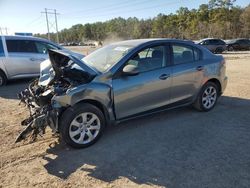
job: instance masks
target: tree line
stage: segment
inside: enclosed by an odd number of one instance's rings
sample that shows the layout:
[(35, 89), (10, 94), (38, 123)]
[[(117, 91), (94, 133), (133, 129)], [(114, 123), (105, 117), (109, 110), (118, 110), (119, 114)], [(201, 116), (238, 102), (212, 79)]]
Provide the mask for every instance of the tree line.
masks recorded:
[[(174, 38), (196, 40), (209, 37), (226, 39), (237, 38), (250, 38), (250, 4), (245, 7), (234, 6), (235, 0), (210, 0), (208, 4), (201, 4), (198, 9), (189, 9), (185, 7), (180, 7), (176, 13), (167, 14), (160, 14), (153, 18), (147, 19), (139, 19), (135, 17), (131, 17), (126, 19), (120, 17), (109, 20), (110, 21), (74, 25), (68, 29), (64, 29), (59, 32), (59, 38), (60, 42), (82, 42), (90, 40), (103, 41), (107, 38), (111, 37), (116, 37), (124, 39), (151, 38)], [(56, 42), (56, 37), (55, 33), (51, 33), (51, 39)], [(35, 34), (35, 36), (46, 38), (47, 34)]]

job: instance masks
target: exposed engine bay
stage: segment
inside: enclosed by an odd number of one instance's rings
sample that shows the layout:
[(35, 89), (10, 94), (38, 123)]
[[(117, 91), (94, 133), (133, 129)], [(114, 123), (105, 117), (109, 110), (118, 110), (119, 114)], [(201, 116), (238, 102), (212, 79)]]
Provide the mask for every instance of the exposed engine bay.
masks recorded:
[(28, 108), (30, 116), (26, 119), (21, 122), (21, 125), (26, 127), (17, 137), (15, 142), (19, 142), (30, 136), (33, 142), (35, 141), (38, 135), (44, 134), (47, 126), (51, 128), (54, 133), (58, 132), (58, 120), (60, 115), (65, 109), (65, 107), (54, 105), (52, 98), (60, 96), (65, 95), (68, 90), (73, 87), (90, 82), (94, 78), (94, 74), (87, 71), (88, 67), (84, 67), (82, 62), (74, 57), (59, 51), (51, 50), (50, 49), (49, 54), (50, 58), (41, 64), (41, 71), (40, 78), (35, 80), (31, 82), (27, 88), (17, 95), (20, 99), (20, 103), (24, 103)]

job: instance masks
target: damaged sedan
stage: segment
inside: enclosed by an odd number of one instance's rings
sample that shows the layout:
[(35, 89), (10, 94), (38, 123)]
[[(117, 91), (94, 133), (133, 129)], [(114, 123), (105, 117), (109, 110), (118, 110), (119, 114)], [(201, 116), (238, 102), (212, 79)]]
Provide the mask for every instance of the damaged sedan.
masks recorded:
[(25, 127), (15, 141), (19, 142), (30, 136), (34, 141), (37, 136), (45, 133), (46, 127), (50, 127), (54, 133), (59, 133), (63, 140), (72, 147), (79, 148), (87, 147), (93, 144), (99, 139), (107, 125), (114, 124), (137, 117), (144, 116), (157, 112), (182, 106), (192, 105), (200, 111), (208, 111), (214, 108), (218, 98), (223, 92), (227, 83), (227, 78), (225, 75), (225, 61), (222, 56), (218, 56), (213, 54), (201, 46), (185, 41), (173, 39), (142, 39), (136, 40), (123, 41), (106, 46), (97, 50), (85, 57), (81, 60), (71, 55), (61, 51), (55, 50), (49, 50), (49, 60), (44, 61), (41, 65), (41, 69), (40, 78), (34, 81), (23, 91), (19, 95), (20, 101), (27, 105), (30, 112), (30, 117), (21, 122)]

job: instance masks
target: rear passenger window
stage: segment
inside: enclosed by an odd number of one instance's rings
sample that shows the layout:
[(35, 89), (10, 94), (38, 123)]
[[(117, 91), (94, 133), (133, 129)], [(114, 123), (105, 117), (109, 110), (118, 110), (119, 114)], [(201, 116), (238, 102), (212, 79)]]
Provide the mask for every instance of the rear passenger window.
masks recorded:
[(191, 63), (200, 60), (200, 51), (197, 49), (191, 46), (181, 45), (176, 44), (172, 46), (173, 52), (173, 58), (174, 64), (178, 64)]
[(195, 61), (199, 61), (201, 58), (201, 53), (198, 49), (194, 48), (193, 49), (194, 55), (194, 59)]
[(220, 45), (224, 45), (225, 43), (225, 42), (221, 40), (217, 40), (217, 44)]
[(7, 47), (9, 53), (14, 52), (31, 53), (37, 53), (37, 50), (34, 42), (30, 40), (6, 40), (6, 43)]
[(4, 56), (4, 52), (2, 40), (1, 35), (0, 38), (0, 57), (3, 57)]
[(209, 40), (205, 40), (204, 42), (203, 40), (203, 45), (210, 45), (211, 44)]

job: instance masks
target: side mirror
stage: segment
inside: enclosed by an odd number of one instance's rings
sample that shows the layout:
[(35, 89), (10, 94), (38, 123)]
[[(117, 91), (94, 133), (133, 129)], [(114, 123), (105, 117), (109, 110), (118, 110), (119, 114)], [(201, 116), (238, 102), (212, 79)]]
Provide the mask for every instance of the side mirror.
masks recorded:
[(43, 48), (43, 54), (46, 54), (47, 52), (46, 48)]
[(134, 76), (139, 74), (139, 72), (137, 66), (133, 65), (126, 65), (123, 69), (124, 76), (125, 75), (130, 76)]

